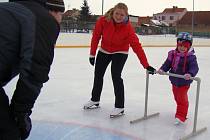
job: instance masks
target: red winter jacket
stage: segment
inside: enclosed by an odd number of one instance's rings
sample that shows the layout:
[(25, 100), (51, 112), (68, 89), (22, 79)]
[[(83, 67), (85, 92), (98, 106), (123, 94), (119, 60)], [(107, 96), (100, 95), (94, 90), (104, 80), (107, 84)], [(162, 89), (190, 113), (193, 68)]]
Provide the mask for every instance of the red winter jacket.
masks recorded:
[(103, 15), (96, 23), (91, 42), (91, 46), (90, 53), (91, 56), (95, 56), (99, 41), (101, 38), (102, 36), (101, 45), (101, 49), (108, 53), (117, 53), (119, 52), (128, 53), (129, 49), (129, 46), (131, 46), (133, 50), (137, 55), (140, 61), (144, 68), (146, 68), (149, 66), (146, 56), (137, 36), (135, 33), (133, 28), (130, 22), (129, 21), (126, 23), (114, 23), (113, 20), (108, 21)]

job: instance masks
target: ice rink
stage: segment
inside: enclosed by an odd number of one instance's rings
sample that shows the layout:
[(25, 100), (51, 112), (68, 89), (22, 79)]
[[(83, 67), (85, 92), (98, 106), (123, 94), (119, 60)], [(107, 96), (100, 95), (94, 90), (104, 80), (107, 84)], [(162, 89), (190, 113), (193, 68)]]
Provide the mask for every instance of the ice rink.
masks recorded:
[[(176, 108), (171, 89), (171, 85), (167, 76), (155, 75), (150, 76), (149, 81), (148, 115), (159, 112), (159, 116), (146, 120), (132, 124), (129, 121), (143, 117), (144, 113), (145, 95), (145, 87), (146, 73), (133, 51), (130, 49), (128, 58), (122, 76), (124, 80), (125, 90), (125, 115), (118, 118), (110, 119), (109, 115), (114, 107), (114, 97), (113, 88), (109, 66), (104, 78), (104, 84), (100, 104), (100, 108), (92, 110), (84, 110), (83, 106), (90, 98), (93, 81), (94, 68), (90, 65), (88, 60), (89, 54), (89, 48), (56, 48), (54, 60), (50, 74), (50, 80), (45, 84), (33, 110), (32, 118), (33, 124), (32, 132), (28, 140), (178, 140), (182, 137), (191, 133), (193, 128), (196, 92), (196, 82), (193, 82), (189, 91), (189, 110), (188, 119), (184, 125), (174, 126), (174, 114)], [(199, 103), (197, 123), (197, 129), (207, 127), (206, 131), (190, 140), (208, 140), (210, 137), (210, 80), (210, 47), (204, 47), (200, 46), (195, 48), (200, 70), (197, 76), (201, 78), (200, 98)], [(156, 68), (159, 68), (167, 56), (167, 52), (173, 48), (165, 47), (143, 47), (148, 58), (149, 63)], [(12, 93), (15, 87), (15, 79), (5, 88), (8, 94)], [(210, 44), (210, 40), (206, 38), (206, 46)], [(199, 44), (199, 39), (195, 43)], [(172, 41), (170, 45), (175, 45)]]

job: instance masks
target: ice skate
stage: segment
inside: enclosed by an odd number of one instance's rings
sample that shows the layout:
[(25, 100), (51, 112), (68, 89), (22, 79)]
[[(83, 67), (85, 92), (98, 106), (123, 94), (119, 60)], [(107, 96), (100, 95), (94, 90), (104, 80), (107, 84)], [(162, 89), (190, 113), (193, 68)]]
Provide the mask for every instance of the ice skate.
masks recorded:
[(124, 108), (114, 108), (110, 115), (110, 118), (113, 118), (118, 117), (124, 115)]
[(95, 102), (90, 100), (91, 101), (89, 101), (85, 104), (84, 105), (84, 109), (94, 109), (99, 108), (99, 102)]
[(175, 119), (174, 125), (178, 125), (183, 124), (185, 123), (178, 118), (175, 118)]

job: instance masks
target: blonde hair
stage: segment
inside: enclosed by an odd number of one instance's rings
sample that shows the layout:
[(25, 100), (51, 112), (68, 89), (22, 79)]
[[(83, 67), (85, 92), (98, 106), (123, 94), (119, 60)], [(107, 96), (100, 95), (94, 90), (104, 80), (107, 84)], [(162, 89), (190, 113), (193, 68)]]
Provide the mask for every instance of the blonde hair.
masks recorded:
[(122, 3), (119, 3), (117, 4), (112, 8), (107, 11), (104, 16), (105, 16), (107, 20), (111, 20), (114, 12), (116, 9), (123, 9), (128, 16), (128, 8), (126, 4)]

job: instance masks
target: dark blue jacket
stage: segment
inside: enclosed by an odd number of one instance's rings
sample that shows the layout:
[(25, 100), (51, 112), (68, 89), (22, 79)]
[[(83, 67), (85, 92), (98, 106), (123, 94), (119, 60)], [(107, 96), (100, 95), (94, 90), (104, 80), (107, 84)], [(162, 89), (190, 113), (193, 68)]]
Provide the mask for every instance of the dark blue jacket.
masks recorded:
[(0, 89), (4, 86), (12, 79), (19, 74), (19, 77), (14, 94), (12, 98), (12, 104), (16, 104), (15, 106), (17, 111), (27, 112), (31, 111), (35, 101), (39, 94), (44, 82), (48, 81), (49, 77), (48, 76), (53, 59), (54, 55), (54, 46), (56, 42), (60, 29), (59, 25), (53, 16), (49, 14), (48, 10), (46, 10), (42, 4), (32, 1), (19, 1), (17, 2), (12, 2), (0, 3), (0, 65)]
[[(183, 75), (187, 73), (191, 74), (192, 77), (195, 77), (198, 72), (199, 68), (197, 63), (197, 59), (194, 53), (194, 49), (192, 47), (186, 54), (180, 53), (176, 50), (172, 50), (168, 52), (168, 56), (166, 60), (163, 65), (159, 68), (166, 72), (168, 71), (171, 73), (180, 74), (178, 75)], [(190, 85), (192, 82), (192, 80), (186, 80), (181, 78), (177, 78), (175, 77), (169, 76), (169, 78), (172, 84), (179, 87), (179, 86)]]

